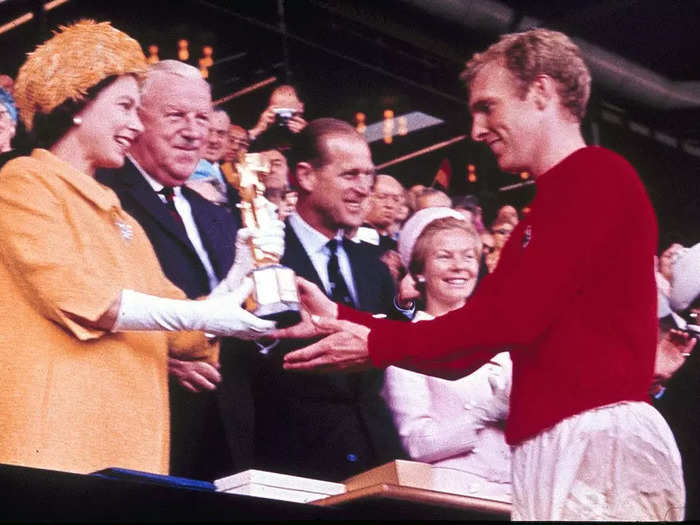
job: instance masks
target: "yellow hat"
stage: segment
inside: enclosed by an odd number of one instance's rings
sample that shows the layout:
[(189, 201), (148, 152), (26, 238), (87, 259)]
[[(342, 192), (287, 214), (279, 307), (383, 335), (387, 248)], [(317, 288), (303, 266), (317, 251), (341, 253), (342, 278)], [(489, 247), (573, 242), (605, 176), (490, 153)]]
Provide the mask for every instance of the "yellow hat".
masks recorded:
[(139, 42), (111, 26), (109, 22), (98, 23), (92, 20), (83, 20), (69, 26), (61, 26), (55, 35), (30, 54), (19, 72), (14, 86), (14, 96), (21, 118), (27, 129), (31, 130), (36, 112), (48, 114), (69, 98), (78, 101), (84, 98), (88, 89), (109, 76), (133, 73), (144, 73), (147, 68), (146, 59)]

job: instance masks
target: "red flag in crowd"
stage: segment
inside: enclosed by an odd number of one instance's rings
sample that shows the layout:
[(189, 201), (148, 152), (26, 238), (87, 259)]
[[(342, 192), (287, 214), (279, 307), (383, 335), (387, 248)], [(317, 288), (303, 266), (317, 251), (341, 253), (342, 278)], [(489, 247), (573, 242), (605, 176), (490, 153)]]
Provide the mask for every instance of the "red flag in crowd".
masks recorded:
[(436, 174), (431, 185), (431, 187), (435, 186), (436, 184), (442, 186), (446, 191), (449, 187), (451, 175), (451, 166), (449, 160), (446, 158), (444, 158), (437, 173)]

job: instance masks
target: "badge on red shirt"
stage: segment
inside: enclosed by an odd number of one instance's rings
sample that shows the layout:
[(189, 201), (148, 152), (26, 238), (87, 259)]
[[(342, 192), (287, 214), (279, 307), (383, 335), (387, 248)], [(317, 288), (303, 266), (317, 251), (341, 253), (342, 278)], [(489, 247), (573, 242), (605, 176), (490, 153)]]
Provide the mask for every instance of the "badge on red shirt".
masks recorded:
[(522, 239), (522, 248), (523, 248), (527, 247), (531, 240), (532, 236), (532, 227), (531, 225), (527, 225), (524, 232)]

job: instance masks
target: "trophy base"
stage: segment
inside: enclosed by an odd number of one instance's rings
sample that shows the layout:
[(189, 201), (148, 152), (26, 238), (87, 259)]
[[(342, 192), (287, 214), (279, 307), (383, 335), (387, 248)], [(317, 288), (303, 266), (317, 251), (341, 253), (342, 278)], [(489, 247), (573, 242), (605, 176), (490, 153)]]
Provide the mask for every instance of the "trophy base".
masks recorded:
[(301, 320), (301, 315), (299, 310), (288, 309), (288, 305), (281, 305), (287, 310), (257, 316), (260, 318), (276, 322), (277, 328), (286, 328), (298, 324)]
[(268, 320), (276, 321), (278, 328), (285, 328), (296, 324), (301, 321), (300, 305), (296, 285), (294, 272), (289, 268), (279, 265), (268, 265), (254, 270), (251, 275), (255, 284), (254, 294), (250, 305), (252, 313), (258, 317)]

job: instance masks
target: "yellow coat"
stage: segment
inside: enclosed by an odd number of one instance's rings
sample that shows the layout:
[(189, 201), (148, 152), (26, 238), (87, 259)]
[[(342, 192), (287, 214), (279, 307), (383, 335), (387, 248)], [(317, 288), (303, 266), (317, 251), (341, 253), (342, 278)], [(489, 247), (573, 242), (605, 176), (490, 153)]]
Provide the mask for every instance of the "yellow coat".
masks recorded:
[(116, 194), (45, 150), (35, 150), (31, 156), (10, 160), (0, 172), (0, 392), (0, 463), (6, 463), (83, 473), (113, 466), (167, 474), (169, 449), (169, 420), (167, 370), (167, 352), (185, 359), (218, 359), (217, 349), (200, 333), (134, 332), (112, 333), (86, 328), (78, 320), (97, 321), (125, 288), (165, 297), (184, 298), (184, 294), (164, 276), (147, 237), (137, 222), (122, 210)]

